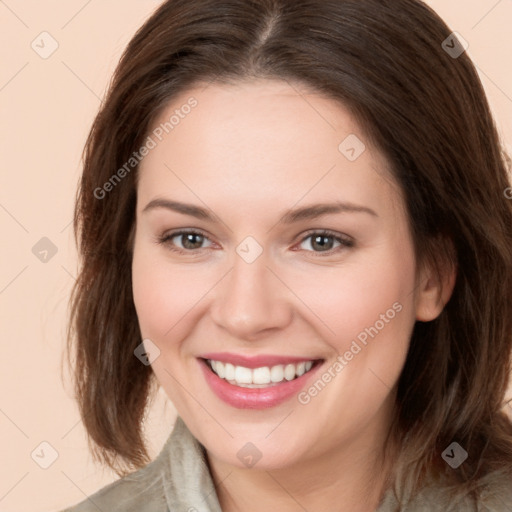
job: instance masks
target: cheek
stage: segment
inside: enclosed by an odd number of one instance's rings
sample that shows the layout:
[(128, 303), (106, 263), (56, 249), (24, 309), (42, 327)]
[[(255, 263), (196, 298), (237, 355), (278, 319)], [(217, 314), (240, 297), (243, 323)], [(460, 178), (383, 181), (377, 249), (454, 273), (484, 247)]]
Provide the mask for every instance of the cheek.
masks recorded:
[(162, 340), (177, 321), (181, 318), (194, 302), (194, 298), (196, 286), (193, 282), (195, 278), (192, 273), (182, 272), (171, 272), (171, 266), (162, 258), (156, 258), (151, 251), (135, 244), (132, 268), (133, 294), (134, 302), (141, 330), (143, 336), (158, 340)]
[[(325, 416), (325, 431), (327, 436), (332, 435), (334, 439), (342, 435), (339, 430), (340, 421), (346, 422), (347, 429), (355, 431), (363, 428), (383, 405), (398, 380), (406, 358), (411, 334), (415, 322), (413, 302), (409, 287), (410, 281), (414, 275), (404, 262), (399, 268), (382, 266), (359, 272), (354, 271), (340, 277), (338, 281), (331, 279), (323, 294), (318, 296), (315, 308), (322, 312), (321, 319), (335, 334), (330, 333), (323, 338), (333, 350), (333, 357), (326, 366), (325, 373), (318, 378), (326, 382), (325, 391), (318, 392), (318, 398), (307, 398), (316, 396), (316, 391), (308, 388), (302, 396), (302, 400), (311, 400), (310, 414), (318, 418)], [(324, 385), (313, 384), (318, 389), (323, 389)]]
[(414, 268), (411, 260), (403, 257), (397, 260), (383, 256), (376, 258), (368, 259), (368, 264), (359, 263), (343, 268), (331, 269), (327, 272), (321, 268), (314, 272), (310, 272), (307, 278), (299, 274), (292, 276), (289, 281), (297, 294), (315, 314), (324, 336), (339, 350), (348, 350), (347, 344), (365, 330), (377, 324), (378, 329), (384, 333), (383, 324), (389, 332), (389, 326), (393, 325), (398, 326), (405, 319), (408, 325), (412, 315), (414, 276)]
[(167, 258), (160, 252), (141, 243), (139, 248), (135, 243), (132, 270), (133, 297), (142, 337), (151, 339), (160, 347), (161, 351), (171, 353), (182, 349), (189, 350), (192, 346), (180, 343), (186, 339), (190, 332), (199, 322), (204, 312), (206, 303), (205, 298), (218, 280), (219, 273), (206, 266), (200, 266), (193, 263), (178, 265)]
[(336, 334), (333, 345), (337, 353), (343, 356), (345, 363), (344, 378), (357, 397), (365, 403), (378, 403), (379, 399), (383, 399), (396, 382), (403, 367), (415, 321), (414, 294), (415, 271), (413, 253), (404, 250), (400, 255), (390, 250), (387, 255), (383, 255), (379, 265), (369, 266), (349, 274), (339, 286), (344, 286), (337, 302), (334, 293), (327, 294), (324, 300), (327, 308), (329, 304), (338, 303), (337, 313), (331, 306), (330, 313), (331, 323)]
[(399, 324), (405, 315), (402, 315), (404, 308), (412, 298), (405, 292), (409, 290), (407, 284), (409, 280), (405, 278), (405, 274), (393, 274), (389, 271), (384, 273), (381, 269), (377, 271), (370, 270), (361, 275), (353, 274), (344, 282), (344, 290), (338, 302), (333, 294), (328, 294), (325, 298), (326, 304), (338, 304), (337, 313), (331, 309), (331, 314), (334, 324), (334, 329), (341, 339), (358, 337), (364, 344), (364, 333), (377, 330), (382, 332), (391, 326)]
[[(332, 399), (334, 409), (343, 402), (346, 407), (358, 410), (358, 403), (368, 407), (372, 404), (376, 407), (383, 400), (398, 378), (406, 358), (410, 338), (415, 321), (414, 294), (415, 271), (413, 249), (406, 244), (398, 242), (384, 244), (344, 267), (330, 270), (320, 269), (308, 277), (296, 291), (316, 314), (315, 324), (323, 334), (324, 341), (330, 345), (333, 355), (330, 374), (335, 376), (330, 397), (325, 396), (324, 400)], [(335, 361), (339, 361), (339, 365), (332, 367)]]
[[(143, 337), (147, 337), (151, 338), (155, 333), (155, 329), (159, 331), (165, 322), (166, 310), (168, 310), (168, 305), (163, 302), (162, 290), (166, 288), (166, 283), (160, 277), (159, 265), (155, 262), (152, 263), (143, 250), (137, 248), (137, 243), (135, 246), (132, 265), (132, 275), (133, 297), (136, 311)], [(173, 297), (169, 293), (168, 297)], [(160, 328), (157, 323), (161, 324)]]

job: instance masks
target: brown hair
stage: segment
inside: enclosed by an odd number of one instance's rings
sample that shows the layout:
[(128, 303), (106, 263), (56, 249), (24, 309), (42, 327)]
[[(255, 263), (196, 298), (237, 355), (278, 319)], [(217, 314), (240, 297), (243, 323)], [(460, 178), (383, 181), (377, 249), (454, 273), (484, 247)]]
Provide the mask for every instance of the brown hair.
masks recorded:
[[(443, 260), (457, 267), (457, 279), (451, 299), (436, 320), (415, 325), (405, 366), (398, 382), (396, 411), (390, 435), (402, 440), (393, 481), (410, 480), (416, 493), (428, 475), (438, 475), (440, 484), (454, 493), (473, 493), (494, 479), (512, 474), (512, 423), (502, 410), (509, 377), (512, 342), (512, 202), (503, 194), (509, 185), (504, 152), (477, 72), (466, 52), (457, 58), (441, 45), (452, 32), (434, 11), (417, 0), (167, 0), (132, 38), (119, 63), (106, 98), (94, 122), (84, 150), (84, 167), (76, 203), (74, 226), (82, 267), (73, 292), (68, 337), (68, 355), (74, 350), (75, 387), (78, 403), (94, 456), (122, 475), (149, 462), (143, 436), (143, 419), (155, 383), (151, 367), (142, 365), (133, 353), (141, 338), (132, 296), (131, 265), (136, 198), (136, 167), (102, 200), (95, 194), (143, 143), (157, 116), (176, 95), (199, 83), (209, 81), (229, 83), (252, 78), (282, 79), (301, 84), (340, 102), (352, 112), (373, 144), (387, 157), (397, 182), (403, 190), (419, 264), (432, 262), (440, 269)], [(442, 460), (441, 453), (454, 440), (469, 453), (469, 458), (455, 471)], [(462, 50), (456, 40), (448, 46)]]

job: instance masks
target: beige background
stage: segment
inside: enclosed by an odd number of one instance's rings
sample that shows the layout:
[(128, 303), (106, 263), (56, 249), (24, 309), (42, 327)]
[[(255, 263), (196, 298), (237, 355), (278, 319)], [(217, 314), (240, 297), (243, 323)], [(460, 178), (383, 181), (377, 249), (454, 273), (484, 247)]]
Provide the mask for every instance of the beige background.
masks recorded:
[[(136, 30), (160, 2), (150, 0), (101, 2), (97, 0), (0, 0), (0, 63), (1, 153), (0, 222), (3, 248), (0, 269), (0, 302), (2, 353), (0, 360), (0, 511), (54, 511), (75, 503), (115, 479), (115, 475), (93, 464), (87, 450), (85, 433), (73, 400), (68, 376), (61, 380), (61, 356), (64, 344), (68, 298), (77, 268), (71, 225), (73, 202), (80, 169), (80, 155), (88, 131), (110, 77), (123, 49)], [(458, 32), (469, 42), (469, 54), (477, 65), (503, 137), (512, 151), (512, 68), (509, 63), (512, 52), (512, 0), (429, 0), (429, 4)], [(161, 391), (147, 424), (152, 456), (157, 453), (172, 429), (174, 410)], [(42, 263), (31, 250), (43, 237), (47, 237), (58, 251)], [(51, 44), (59, 47), (45, 60), (39, 54), (52, 48)], [(47, 470), (39, 465), (52, 462), (52, 453), (57, 457)]]

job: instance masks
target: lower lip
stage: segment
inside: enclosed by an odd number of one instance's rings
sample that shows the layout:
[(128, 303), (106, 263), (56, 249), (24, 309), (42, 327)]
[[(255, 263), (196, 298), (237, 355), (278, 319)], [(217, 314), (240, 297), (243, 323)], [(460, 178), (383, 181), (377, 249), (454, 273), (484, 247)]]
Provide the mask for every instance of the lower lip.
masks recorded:
[(207, 382), (212, 390), (221, 400), (234, 407), (241, 409), (265, 409), (277, 406), (298, 393), (305, 385), (308, 379), (317, 372), (321, 365), (318, 362), (312, 369), (301, 376), (290, 381), (286, 381), (266, 388), (247, 388), (233, 385), (218, 376), (211, 370), (205, 360), (199, 358), (199, 362)]

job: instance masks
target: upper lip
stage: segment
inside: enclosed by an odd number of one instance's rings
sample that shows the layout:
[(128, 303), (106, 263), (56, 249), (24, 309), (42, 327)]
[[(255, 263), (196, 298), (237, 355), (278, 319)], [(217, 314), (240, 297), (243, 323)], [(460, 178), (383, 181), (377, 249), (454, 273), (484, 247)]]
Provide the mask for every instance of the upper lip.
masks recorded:
[(270, 367), (281, 364), (296, 364), (301, 362), (314, 361), (318, 360), (320, 358), (314, 358), (295, 356), (272, 355), (262, 354), (251, 356), (223, 352), (221, 353), (210, 353), (199, 356), (204, 359), (219, 361), (226, 363), (230, 363), (236, 366), (240, 366), (250, 368), (252, 369), (266, 366)]

